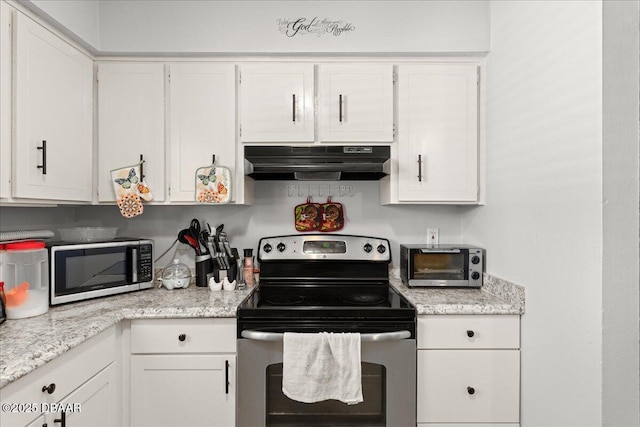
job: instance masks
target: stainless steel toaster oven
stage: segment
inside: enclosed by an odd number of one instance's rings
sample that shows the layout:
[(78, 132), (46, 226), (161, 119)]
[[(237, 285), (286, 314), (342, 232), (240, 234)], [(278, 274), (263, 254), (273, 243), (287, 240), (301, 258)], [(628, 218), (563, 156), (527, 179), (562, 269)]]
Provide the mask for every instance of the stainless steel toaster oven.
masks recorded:
[(408, 287), (466, 287), (477, 288), (482, 286), (485, 261), (485, 251), (481, 248), (465, 246), (440, 245), (408, 244), (400, 246), (401, 279)]

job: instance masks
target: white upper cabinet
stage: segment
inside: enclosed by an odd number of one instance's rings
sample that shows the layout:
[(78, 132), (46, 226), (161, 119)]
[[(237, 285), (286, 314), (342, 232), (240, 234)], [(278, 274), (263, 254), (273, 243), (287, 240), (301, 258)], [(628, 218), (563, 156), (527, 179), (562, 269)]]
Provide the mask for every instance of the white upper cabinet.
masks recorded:
[(314, 142), (314, 64), (298, 63), (273, 63), (271, 64), (249, 64), (241, 66), (240, 100), (241, 106), (240, 110), (241, 138), (242, 142)]
[(372, 142), (393, 142), (393, 66), (389, 64), (321, 64), (319, 68), (319, 103), (320, 107), (319, 122), (319, 140), (327, 142), (365, 141)]
[(386, 184), (381, 186), (381, 191), (391, 191), (385, 198), (392, 203), (417, 203), (421, 202), (462, 203), (477, 202), (479, 198), (478, 163), (479, 143), (478, 112), (478, 64), (455, 64), (399, 65), (398, 125), (398, 147), (395, 169)]
[(142, 154), (144, 161), (143, 168), (144, 180), (154, 196), (154, 201), (163, 201), (165, 190), (165, 133), (164, 110), (164, 65), (153, 63), (99, 63), (98, 68), (98, 196), (99, 202), (115, 201), (115, 194), (110, 174), (111, 170), (134, 165), (138, 163)]
[(15, 137), (13, 147), (12, 196), (18, 198), (67, 201), (90, 201), (92, 188), (92, 123), (93, 63), (92, 59), (40, 25), (21, 13), (15, 13), (14, 38), (15, 43), (14, 58), (15, 73), (14, 78)]
[(198, 168), (210, 165), (214, 155), (216, 160), (216, 165), (228, 167), (233, 176), (235, 172), (236, 148), (236, 121), (235, 65), (231, 64), (216, 64), (197, 63), (193, 64), (170, 64), (170, 75), (169, 121), (170, 125), (170, 201), (195, 202), (195, 175)]
[(11, 138), (12, 134), (11, 117), (11, 107), (12, 101), (11, 96), (4, 96), (11, 93), (12, 75), (11, 49), (12, 41), (12, 9), (4, 2), (0, 2), (0, 91), (3, 95), (0, 98), (0, 199), (5, 199), (11, 197), (10, 180), (11, 182)]

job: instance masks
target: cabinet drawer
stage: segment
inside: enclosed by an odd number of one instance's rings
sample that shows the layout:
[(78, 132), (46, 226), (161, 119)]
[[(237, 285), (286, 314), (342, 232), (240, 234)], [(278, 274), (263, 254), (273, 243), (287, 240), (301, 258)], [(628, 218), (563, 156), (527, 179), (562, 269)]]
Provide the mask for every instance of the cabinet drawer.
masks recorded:
[(515, 349), (519, 348), (519, 338), (520, 332), (518, 315), (430, 315), (418, 317), (418, 337), (417, 344), (419, 349)]
[[(72, 349), (20, 379), (8, 385), (1, 390), (2, 403), (12, 403), (35, 404), (34, 408), (40, 408), (42, 403), (56, 403), (83, 384), (97, 373), (116, 360), (116, 351), (118, 350), (115, 327), (111, 328), (90, 339), (76, 348)], [(39, 412), (1, 412), (0, 413), (0, 426), (13, 426), (24, 425), (39, 416)], [(45, 392), (42, 387), (48, 387), (54, 383), (55, 387), (51, 387), (52, 393)]]
[(197, 319), (148, 319), (132, 320), (131, 325), (131, 353), (136, 354), (173, 353), (236, 353), (236, 318), (199, 318)]
[(418, 422), (434, 422), (519, 423), (519, 362), (520, 354), (519, 350), (419, 350), (418, 355), (417, 414)]

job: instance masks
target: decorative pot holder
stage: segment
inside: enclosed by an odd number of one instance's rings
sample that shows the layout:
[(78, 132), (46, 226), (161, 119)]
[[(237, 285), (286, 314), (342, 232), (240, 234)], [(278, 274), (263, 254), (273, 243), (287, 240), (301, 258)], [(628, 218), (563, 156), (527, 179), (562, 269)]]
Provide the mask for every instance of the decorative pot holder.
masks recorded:
[(326, 232), (331, 232), (341, 230), (344, 226), (344, 209), (342, 204), (332, 202), (330, 195), (327, 199), (327, 202), (321, 205), (322, 211), (322, 216), (323, 220), (319, 231)]
[(198, 203), (207, 204), (221, 204), (228, 203), (231, 199), (231, 173), (228, 167), (220, 166), (215, 166), (215, 156), (211, 165), (196, 169), (195, 180), (195, 199)]
[(117, 204), (120, 209), (122, 215), (127, 218), (131, 218), (142, 214), (143, 210), (142, 200), (147, 201), (153, 200), (153, 196), (149, 188), (144, 181), (139, 178), (140, 174), (140, 168), (141, 162), (136, 165), (115, 169), (110, 172), (113, 185), (116, 196)]
[(294, 208), (295, 229), (302, 232), (317, 231), (319, 230), (322, 223), (322, 208), (320, 204), (312, 203), (310, 197), (308, 197), (306, 203), (298, 205)]

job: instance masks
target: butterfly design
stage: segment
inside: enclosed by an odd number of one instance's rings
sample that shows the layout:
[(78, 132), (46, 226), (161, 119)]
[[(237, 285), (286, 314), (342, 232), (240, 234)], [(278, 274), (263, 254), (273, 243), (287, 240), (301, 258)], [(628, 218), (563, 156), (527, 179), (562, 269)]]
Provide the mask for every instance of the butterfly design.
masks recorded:
[(207, 175), (198, 174), (197, 177), (202, 181), (203, 185), (208, 185), (210, 181), (211, 182), (215, 182), (215, 168), (211, 168), (209, 174)]
[(120, 185), (125, 189), (129, 189), (130, 188), (132, 184), (137, 184), (139, 181), (134, 168), (131, 168), (128, 175), (128, 178), (117, 178), (116, 177), (115, 182)]
[(150, 191), (149, 187), (141, 183), (139, 183), (137, 184), (137, 188), (139, 192), (139, 193), (144, 194), (149, 193)]

